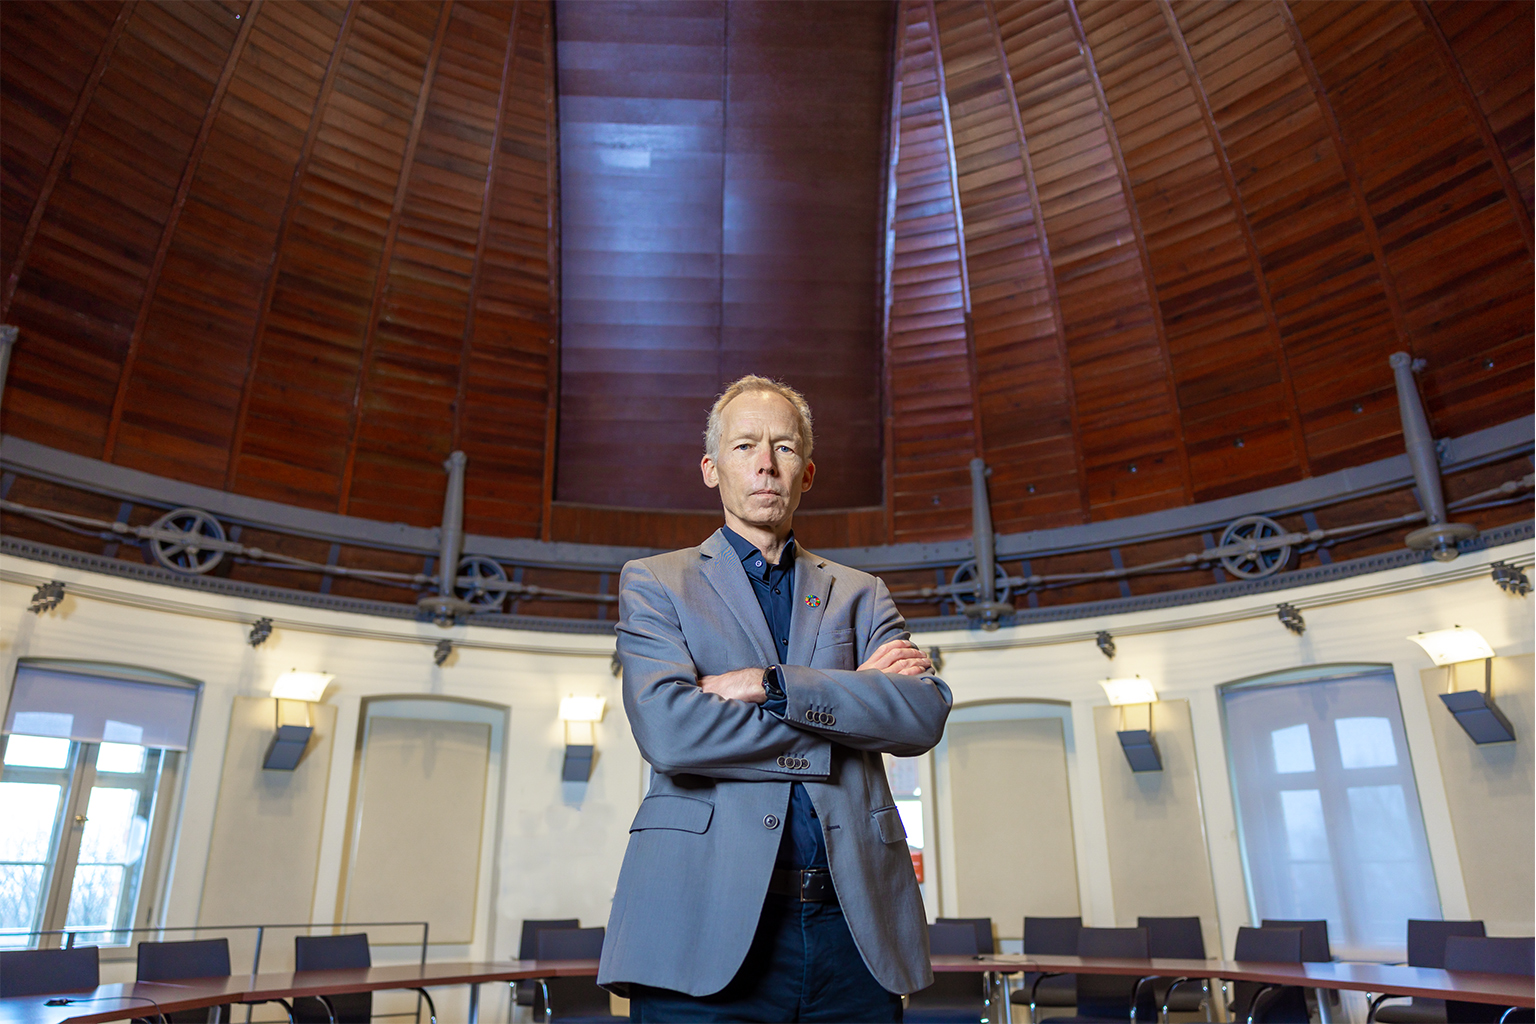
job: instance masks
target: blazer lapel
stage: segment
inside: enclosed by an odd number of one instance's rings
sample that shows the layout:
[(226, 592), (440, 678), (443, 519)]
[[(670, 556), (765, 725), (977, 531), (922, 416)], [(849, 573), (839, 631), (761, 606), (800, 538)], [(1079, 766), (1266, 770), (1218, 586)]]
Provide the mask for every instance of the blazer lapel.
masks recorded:
[(788, 664), (805, 665), (809, 663), (827, 604), (834, 576), (824, 569), (825, 561), (802, 548), (797, 553), (794, 576), (794, 594), (789, 647)]
[(777, 653), (759, 604), (734, 549), (718, 530), (700, 547), (702, 572), (750, 639), (764, 665), (780, 664)]

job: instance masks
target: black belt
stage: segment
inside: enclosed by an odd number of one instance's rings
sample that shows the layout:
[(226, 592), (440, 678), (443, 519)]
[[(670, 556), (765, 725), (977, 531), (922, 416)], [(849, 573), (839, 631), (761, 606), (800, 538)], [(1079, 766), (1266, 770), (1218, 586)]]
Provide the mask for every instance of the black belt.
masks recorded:
[(772, 873), (768, 889), (770, 893), (791, 897), (801, 902), (821, 902), (836, 903), (837, 899), (830, 871), (825, 869), (785, 870), (776, 868)]

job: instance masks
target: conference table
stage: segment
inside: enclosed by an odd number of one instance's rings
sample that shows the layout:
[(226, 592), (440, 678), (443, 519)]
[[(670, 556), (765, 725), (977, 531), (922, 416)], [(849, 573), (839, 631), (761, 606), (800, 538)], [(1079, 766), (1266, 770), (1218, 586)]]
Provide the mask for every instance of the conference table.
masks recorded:
[[(114, 983), (79, 992), (0, 999), (0, 1024), (84, 1024), (154, 1016), (156, 1012), (202, 1009), (224, 1003), (258, 1002), (347, 993), (468, 985), (470, 1024), (478, 1024), (479, 985), (490, 982), (597, 975), (597, 960), (448, 962), (323, 971), (261, 973), (174, 982)], [(1536, 1007), (1531, 976), (1498, 975), (1365, 963), (1278, 964), (1213, 960), (1133, 959), (998, 954), (975, 956), (933, 956), (935, 972), (967, 972), (997, 975), (1036, 972), (1208, 978), (1370, 992), (1380, 995), (1419, 996), (1520, 1007)], [(64, 1005), (47, 1005), (66, 998)]]

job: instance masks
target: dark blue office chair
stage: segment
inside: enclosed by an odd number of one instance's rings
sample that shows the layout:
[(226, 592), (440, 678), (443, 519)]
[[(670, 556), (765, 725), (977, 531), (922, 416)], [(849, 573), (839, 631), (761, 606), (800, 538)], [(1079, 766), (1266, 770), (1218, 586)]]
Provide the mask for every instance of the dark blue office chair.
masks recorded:
[(90, 946), (65, 949), (0, 950), (0, 997), (8, 997), (77, 992), (94, 989), (100, 984), (98, 947)]
[[(1080, 974), (1076, 977), (1076, 1015), (1069, 1017), (1048, 1018), (1041, 1024), (1096, 1024), (1100, 1022), (1132, 1021), (1153, 1011), (1151, 977)], [(1077, 956), (1143, 959), (1148, 958), (1148, 931), (1144, 928), (1104, 928), (1084, 927), (1078, 931)]]
[[(522, 922), (518, 958), (522, 960), (534, 960), (538, 959), (537, 938), (540, 929), (580, 929), (579, 919), (526, 919)], [(533, 1020), (541, 1020), (545, 1015), (540, 996), (540, 979), (531, 979), (520, 982), (510, 981), (515, 1005), (530, 1007)]]
[[(372, 966), (366, 932), (343, 935), (295, 937), (295, 972), (367, 968)], [(369, 991), (295, 999), (293, 1013), (296, 1021), (314, 1024), (368, 1024), (372, 1015), (372, 995)], [(436, 1024), (435, 1004), (425, 988), (414, 989), (427, 1003), (431, 1024)]]
[[(1138, 926), (1147, 929), (1149, 954), (1153, 958), (1191, 959), (1202, 960), (1206, 957), (1200, 917), (1138, 917)], [(1212, 1007), (1207, 979), (1178, 977), (1174, 978), (1155, 978), (1153, 984), (1154, 1000), (1165, 1018), (1169, 1012), (1197, 1012), (1204, 1009), (1206, 1020), (1212, 1020)]]
[[(966, 972), (936, 973), (933, 984), (910, 995), (903, 1019), (912, 1024), (977, 1024), (988, 1013), (986, 987), (980, 973)], [(971, 919), (936, 922), (928, 926), (930, 951), (934, 955), (972, 956), (981, 952), (978, 931)]]
[[(629, 1019), (613, 1015), (610, 1011), (609, 993), (596, 985), (592, 977), (541, 978), (538, 983), (545, 1010), (544, 1021), (565, 1024), (621, 1024)], [(536, 947), (538, 960), (595, 960), (600, 958), (605, 935), (605, 927), (564, 929), (541, 928), (537, 932)]]
[[(143, 982), (174, 981), (192, 979), (227, 977), (231, 974), (228, 941), (223, 937), (214, 939), (170, 942), (140, 942), (137, 952), (137, 980)], [(177, 1011), (160, 1015), (171, 1024), (199, 1024), (208, 1020), (210, 1009), (217, 1011), (217, 1020), (227, 1023), (231, 1020), (231, 1004), (221, 1004), (215, 1008)]]
[[(1077, 938), (1082, 925), (1080, 917), (1039, 917), (1025, 916), (1023, 923), (1023, 952), (1027, 955), (1048, 955), (1077, 956)], [(1010, 994), (1011, 1003), (1029, 1005), (1030, 1019), (1035, 1021), (1038, 1006), (1073, 1007), (1076, 1001), (1076, 977), (1069, 973), (1062, 974), (1026, 972), (1023, 978), (1023, 988)]]
[(993, 932), (993, 923), (989, 917), (969, 918), (947, 918), (941, 917), (935, 919), (935, 924), (966, 924), (972, 926), (975, 931), (977, 944), (977, 953), (988, 955), (995, 953), (995, 946)]
[[(1444, 969), (1446, 940), (1452, 936), (1482, 937), (1486, 934), (1483, 921), (1472, 921), (1411, 920), (1407, 921), (1407, 962), (1409, 966)], [(1383, 995), (1373, 1000), (1367, 1016), (1368, 1024), (1374, 1021), (1383, 1024), (1447, 1024), (1446, 1000), (1419, 996), (1411, 997), (1411, 1002), (1382, 1004), (1385, 999), (1402, 998)]]
[[(1301, 987), (1239, 981), (1233, 984), (1232, 1020), (1249, 1024), (1308, 1024), (1310, 1018), (1304, 992)], [(1303, 962), (1304, 934), (1302, 928), (1255, 928), (1244, 926), (1239, 928), (1233, 958), (1238, 961), (1299, 964)]]
[[(1536, 939), (1528, 937), (1485, 937), (1451, 936), (1446, 939), (1444, 969), (1448, 971), (1465, 971), (1491, 974), (1522, 975), (1528, 978), (1536, 972)], [(1446, 1000), (1447, 1019), (1452, 1024), (1483, 1024), (1490, 1021), (1499, 1024), (1519, 1024), (1533, 1019), (1531, 1010), (1488, 1004)]]

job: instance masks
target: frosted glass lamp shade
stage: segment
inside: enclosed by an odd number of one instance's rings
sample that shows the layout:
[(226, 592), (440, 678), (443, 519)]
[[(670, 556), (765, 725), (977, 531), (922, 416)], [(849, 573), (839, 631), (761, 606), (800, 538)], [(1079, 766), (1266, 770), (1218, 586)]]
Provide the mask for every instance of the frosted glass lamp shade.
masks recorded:
[(295, 670), (283, 673), (274, 683), (271, 692), (271, 696), (278, 699), (288, 699), (314, 702), (320, 700), (327, 686), (334, 677), (330, 674), (315, 672), (300, 672)]
[(1146, 704), (1157, 702), (1158, 698), (1155, 688), (1150, 681), (1137, 676), (1132, 678), (1107, 679), (1100, 682), (1111, 705)]
[(1491, 646), (1477, 631), (1458, 626), (1448, 629), (1418, 633), (1407, 638), (1422, 647), (1437, 667), (1466, 661), (1479, 660), (1495, 657), (1495, 653)]
[(560, 700), (559, 717), (564, 722), (600, 722), (605, 711), (606, 699), (600, 696), (587, 697), (569, 696)]

